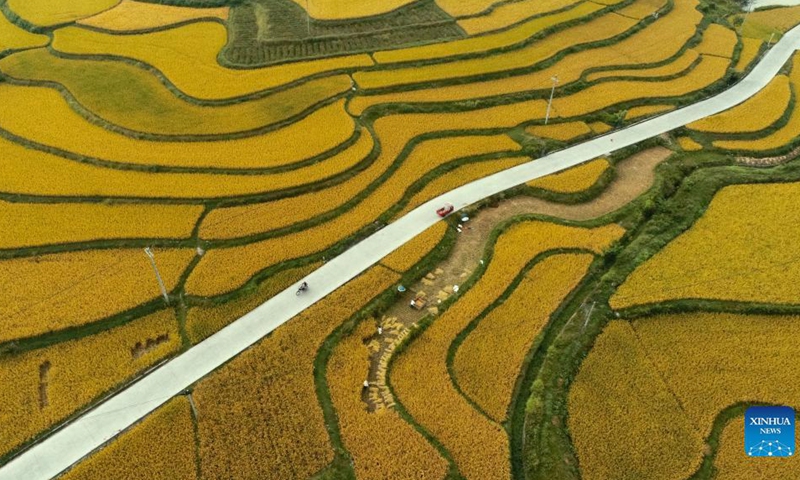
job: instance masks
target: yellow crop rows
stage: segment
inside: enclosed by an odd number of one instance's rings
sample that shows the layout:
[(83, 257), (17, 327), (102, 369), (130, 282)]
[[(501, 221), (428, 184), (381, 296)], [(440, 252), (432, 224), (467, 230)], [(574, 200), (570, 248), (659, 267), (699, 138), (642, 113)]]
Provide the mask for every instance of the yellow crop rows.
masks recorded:
[(737, 43), (737, 36), (734, 31), (715, 23), (711, 23), (707, 28), (703, 35), (703, 39), (699, 45), (694, 49), (699, 53), (703, 55), (710, 55), (731, 58), (734, 48)]
[(526, 132), (534, 136), (563, 141), (569, 141), (579, 137), (593, 133), (586, 123), (582, 122), (566, 122), (564, 123), (557, 123), (546, 125), (531, 126), (526, 129)]
[(224, 26), (216, 22), (198, 22), (163, 31), (139, 35), (116, 35), (101, 33), (75, 27), (56, 29), (53, 46), (58, 51), (75, 54), (113, 55), (130, 58), (152, 66), (161, 72), (183, 92), (196, 98), (213, 99), (237, 97), (283, 85), (303, 78), (307, 76), (330, 71), (372, 65), (369, 55), (358, 55), (293, 63), (269, 68), (249, 70), (232, 70), (221, 66), (217, 61), (217, 55), (227, 41), (227, 33)]
[(718, 192), (702, 217), (686, 232), (680, 235), (654, 256), (638, 267), (617, 290), (611, 301), (612, 308), (624, 308), (632, 305), (684, 298), (696, 298), (777, 303), (797, 303), (797, 295), (791, 279), (798, 274), (799, 263), (792, 261), (800, 256), (800, 245), (792, 240), (798, 234), (796, 227), (800, 214), (794, 206), (793, 196), (800, 194), (800, 183), (729, 186)]
[[(217, 135), (249, 131), (265, 127), (285, 120), (350, 89), (351, 82), (348, 76), (340, 75), (310, 81), (294, 88), (255, 100), (223, 106), (203, 106), (190, 103), (176, 97), (153, 74), (122, 62), (60, 58), (42, 48), (12, 55), (0, 61), (0, 70), (16, 79), (56, 82), (64, 86), (82, 106), (111, 124), (139, 132), (169, 135)], [(320, 118), (330, 128), (348, 125), (347, 119), (343, 117)], [(282, 132), (301, 138), (301, 131), (289, 128)], [(286, 139), (274, 138), (274, 144), (286, 148)], [(60, 109), (59, 105), (48, 108), (42, 112)], [(304, 122), (305, 128), (313, 128), (308, 122)], [(133, 96), (137, 101), (128, 101)]]
[(259, 285), (256, 291), (242, 298), (219, 305), (213, 305), (196, 307), (189, 310), (186, 315), (186, 330), (190, 341), (195, 344), (215, 333), (235, 320), (254, 310), (260, 305), (285, 289), (300, 282), (303, 278), (321, 266), (321, 262), (311, 265), (283, 270), (271, 276)]
[[(758, 30), (770, 30), (784, 33), (800, 23), (800, 7), (796, 6), (795, 7), (777, 8), (754, 12), (747, 16), (744, 25), (743, 32), (748, 34), (748, 27)], [(770, 38), (768, 34), (764, 40)]]
[[(348, 105), (348, 110), (354, 114), (361, 114), (370, 106), (385, 103), (452, 101), (550, 88), (552, 84), (551, 77), (558, 76), (560, 86), (580, 79), (586, 69), (599, 66), (630, 65), (632, 60), (649, 63), (665, 60), (676, 54), (685, 43), (694, 35), (696, 27), (702, 16), (695, 8), (697, 0), (675, 0), (675, 8), (652, 25), (611, 46), (590, 49), (569, 55), (552, 65), (534, 73), (493, 80), (473, 82), (467, 84), (369, 96), (356, 96)], [(556, 34), (541, 43), (555, 42), (560, 34)]]
[(784, 457), (777, 461), (771, 461), (772, 459), (763, 459), (768, 461), (759, 461), (744, 454), (745, 450), (743, 433), (745, 429), (744, 417), (738, 417), (727, 425), (722, 432), (719, 447), (714, 462), (715, 472), (715, 478), (719, 480), (749, 480), (759, 478), (796, 478), (800, 469), (800, 458), (796, 455)]
[(0, 14), (0, 53), (16, 50), (46, 46), (49, 42), (49, 38), (45, 35), (30, 33), (18, 27), (12, 23), (4, 16)]
[(578, 0), (521, 0), (517, 2), (497, 5), (491, 13), (487, 15), (460, 20), (458, 23), (468, 34), (473, 35), (503, 28), (517, 23), (531, 17), (562, 9), (578, 3)]
[(342, 20), (379, 15), (386, 13), (413, 2), (415, 0), (384, 0), (380, 2), (371, 2), (367, 4), (360, 0), (318, 0), (308, 3), (302, 0), (292, 0), (299, 6), (303, 8), (308, 8), (310, 14), (314, 19), (325, 20)]
[(677, 138), (678, 145), (685, 151), (695, 151), (702, 150), (703, 146), (690, 137), (686, 136), (681, 137)]
[(689, 129), (712, 133), (739, 133), (756, 132), (767, 128), (781, 118), (788, 107), (792, 94), (789, 79), (786, 75), (778, 75), (763, 89), (743, 103), (721, 113), (703, 119), (688, 125)]
[[(61, 421), (94, 399), (178, 350), (181, 342), (177, 321), (173, 310), (166, 310), (101, 333), (86, 338), (64, 342), (56, 345), (0, 359), (0, 383), (14, 387), (0, 389), (4, 412), (0, 417), (0, 428), (4, 433), (0, 438), (0, 455), (6, 454), (43, 430)], [(156, 342), (148, 347), (148, 340)]]
[(435, 248), (442, 240), (448, 228), (446, 222), (439, 222), (423, 232), (407, 243), (384, 258), (381, 262), (382, 265), (397, 272), (405, 272), (412, 267)]
[(202, 206), (163, 205), (101, 204), (82, 203), (72, 204), (47, 204), (11, 203), (0, 200), (0, 230), (3, 234), (0, 238), (0, 249), (17, 248), (53, 244), (109, 239), (150, 238), (189, 238), (196, 222), (203, 210)]
[(208, 18), (217, 18), (221, 20), (228, 20), (229, 7), (211, 8), (194, 8), (182, 6), (163, 5), (131, 0), (123, 0), (115, 7), (88, 18), (81, 19), (77, 23), (81, 25), (85, 25), (118, 32), (123, 32), (141, 30), (167, 26), (185, 21)]
[(498, 0), (436, 0), (437, 5), (449, 14), (454, 17), (479, 14), (498, 2)]
[(658, 77), (679, 74), (692, 66), (697, 61), (699, 54), (694, 50), (689, 49), (675, 61), (659, 67), (639, 69), (606, 70), (589, 74), (586, 78), (587, 81), (593, 81), (604, 78), (615, 77)]
[(738, 61), (735, 67), (735, 71), (742, 72), (746, 70), (755, 59), (758, 54), (763, 43), (762, 40), (744, 37), (741, 39), (743, 46)]
[(171, 400), (148, 416), (141, 422), (122, 434), (105, 448), (84, 460), (59, 479), (66, 480), (102, 480), (112, 478), (120, 480), (133, 480), (141, 477), (143, 472), (152, 480), (196, 480), (194, 429), (193, 430), (191, 407), (187, 397), (181, 396)]
[(728, 59), (712, 56), (702, 58), (701, 62), (688, 74), (680, 78), (664, 82), (630, 81), (607, 82), (596, 85), (573, 95), (554, 99), (553, 105), (561, 117), (568, 117), (591, 113), (611, 106), (618, 103), (631, 100), (685, 95), (706, 87), (723, 78), (729, 64)]
[(382, 267), (374, 267), (314, 305), (199, 383), (194, 391), (194, 398), (199, 412), (198, 425), (203, 474), (209, 478), (255, 478), (266, 479), (307, 478), (327, 465), (334, 458), (321, 410), (317, 401), (314, 379), (314, 358), (319, 347), (332, 330), (350, 317), (373, 298), (397, 282), (398, 275)]
[(91, 16), (113, 7), (121, 0), (8, 0), (7, 7), (13, 12), (25, 20), (35, 25), (44, 27), (69, 23), (79, 19)]
[(629, 323), (613, 320), (605, 329), (582, 364), (579, 373), (570, 388), (568, 407), (568, 427), (580, 462), (582, 479), (591, 480), (603, 480), (613, 478), (657, 479), (662, 478), (688, 478), (698, 468), (702, 455), (703, 439), (667, 386), (661, 379), (656, 368), (648, 358), (648, 352), (642, 347)]
[(261, 193), (300, 185), (325, 179), (336, 174), (345, 172), (363, 160), (372, 149), (372, 139), (365, 131), (356, 144), (331, 158), (300, 169), (269, 175), (239, 175), (223, 176), (214, 174), (172, 173), (157, 173), (128, 170), (102, 169), (30, 149), (0, 138), (0, 165), (3, 169), (3, 184), (5, 192), (39, 195), (165, 198), (212, 198)]
[(402, 216), (428, 201), (436, 197), (470, 182), (513, 167), (531, 160), (527, 157), (511, 157), (502, 159), (483, 161), (476, 164), (463, 165), (452, 170), (430, 182), (418, 192), (412, 196), (407, 205), (397, 214), (396, 218)]
[(72, 109), (56, 90), (44, 87), (13, 86), (6, 83), (0, 86), (0, 95), (4, 100), (0, 105), (0, 127), (12, 133), (36, 142), (85, 156), (143, 165), (160, 165), (194, 167), (225, 167), (234, 168), (279, 166), (297, 162), (322, 153), (340, 144), (351, 136), (355, 128), (354, 121), (345, 113), (343, 101), (336, 102), (290, 125), (268, 133), (239, 139), (207, 142), (172, 142), (140, 140), (112, 132), (87, 121)]
[(340, 341), (328, 363), (327, 377), (333, 404), (336, 410), (345, 446), (352, 457), (356, 476), (360, 479), (396, 479), (443, 478), (448, 468), (447, 463), (429, 443), (394, 411), (385, 409), (374, 413), (367, 412), (366, 405), (362, 400), (362, 384), (369, 370), (368, 351), (362, 340), (375, 334), (375, 324), (365, 320), (353, 334)]
[(675, 105), (645, 105), (641, 106), (633, 107), (627, 110), (625, 117), (626, 120), (630, 120), (643, 117), (652, 116), (655, 114), (667, 112), (675, 109)]
[[(635, 21), (623, 16), (609, 14), (601, 17), (584, 26), (578, 26), (559, 32), (540, 41), (520, 49), (509, 52), (499, 53), (490, 57), (455, 61), (446, 63), (381, 71), (382, 70), (357, 72), (353, 76), (360, 87), (368, 89), (429, 82), (439, 80), (499, 72), (516, 68), (523, 68), (550, 58), (560, 51), (575, 45), (606, 39), (623, 32), (634, 25)], [(478, 37), (483, 39), (488, 37)]]
[[(440, 44), (374, 53), (374, 58), (380, 64), (443, 58), (458, 55), (485, 51), (497, 48), (507, 47), (523, 41), (535, 34), (555, 25), (586, 16), (600, 10), (602, 6), (585, 2), (579, 4), (573, 9), (547, 16), (536, 18), (503, 32), (459, 40), (445, 44)], [(380, 77), (386, 77), (387, 73), (375, 74)]]
[[(57, 253), (34, 257), (0, 260), (0, 316), (3, 328), (0, 332), (0, 342), (39, 335), (89, 323), (134, 307), (160, 296), (160, 290), (148, 258), (143, 250), (136, 248)], [(174, 287), (179, 277), (195, 254), (194, 249), (154, 249), (156, 262), (168, 291)]]
[[(214, 210), (205, 218), (200, 230), (201, 237), (207, 239), (240, 237), (284, 227), (335, 209), (359, 194), (386, 172), (402, 149), (417, 131), (406, 128), (407, 134), (397, 129), (404, 117), (390, 117), (379, 120), (376, 129), (383, 142), (381, 154), (370, 167), (343, 183), (319, 191), (266, 203)], [(397, 189), (394, 195), (402, 194), (412, 181), (438, 166), (465, 156), (508, 150), (515, 150), (520, 147), (505, 135), (493, 136), (452, 137), (431, 140), (419, 144), (387, 182), (393, 182)], [(384, 183), (378, 190), (391, 191), (388, 184)], [(293, 212), (288, 217), (284, 212)]]
[(450, 380), (446, 363), (448, 349), (455, 336), (476, 316), (502, 294), (525, 265), (538, 253), (555, 248), (580, 247), (597, 251), (606, 247), (622, 234), (622, 229), (615, 224), (591, 230), (531, 221), (517, 224), (501, 235), (494, 247), (494, 255), (486, 271), (479, 281), (411, 344), (397, 360), (392, 371), (392, 383), (399, 399), (414, 418), (443, 444), (452, 455), (460, 471), (468, 478), (509, 478), (508, 439), (502, 427), (479, 414), (455, 389)]
[[(764, 137), (751, 140), (729, 140), (715, 141), (713, 145), (720, 148), (732, 150), (746, 150), (750, 151), (769, 150), (783, 147), (792, 144), (800, 133), (800, 109), (794, 108), (786, 125)], [(752, 111), (759, 111), (757, 116), (742, 120), (744, 122), (760, 122), (761, 111), (774, 111), (775, 107), (772, 99), (767, 99), (754, 106)], [(795, 54), (792, 61), (792, 72), (790, 76), (790, 83), (795, 92), (800, 84), (800, 55)]]
[(797, 355), (800, 336), (798, 317), (770, 315), (742, 315), (719, 313), (689, 313), (656, 316), (634, 321), (633, 327), (640, 342), (651, 360), (682, 405), (685, 413), (704, 437), (710, 433), (713, 421), (722, 409), (740, 402), (755, 401), (771, 404), (790, 405), (795, 403), (800, 396), (800, 386), (792, 380), (794, 372), (785, 359)]
[(575, 193), (583, 191), (595, 184), (598, 180), (610, 167), (610, 163), (605, 158), (601, 158), (572, 168), (560, 173), (552, 174), (527, 183), (530, 186), (560, 193)]
[(548, 257), (536, 265), (516, 288), (509, 298), (483, 318), (458, 349), (453, 362), (455, 378), (464, 393), (479, 405), (496, 422), (504, 421), (515, 383), (525, 357), (533, 342), (547, 323), (550, 316), (564, 299), (577, 285), (586, 272), (593, 259), (592, 254), (565, 254)]

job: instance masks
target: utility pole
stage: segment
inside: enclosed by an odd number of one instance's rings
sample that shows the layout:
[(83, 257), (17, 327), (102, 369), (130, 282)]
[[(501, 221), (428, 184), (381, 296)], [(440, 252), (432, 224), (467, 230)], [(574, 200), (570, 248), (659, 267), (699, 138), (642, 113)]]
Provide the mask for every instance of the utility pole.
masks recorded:
[(745, 2), (745, 10), (746, 12), (741, 24), (740, 25), (738, 29), (738, 34), (741, 35), (742, 30), (745, 23), (750, 13), (752, 12), (753, 8), (752, 0), (749, 0)]
[(595, 306), (596, 302), (593, 302), (587, 315), (583, 326), (581, 332), (583, 332), (588, 324), (588, 322), (591, 317), (592, 312)]
[(156, 276), (162, 295), (166, 303), (169, 304), (168, 294), (161, 276), (156, 264), (155, 261), (154, 255), (150, 247), (144, 248), (144, 250), (149, 259)]
[(546, 112), (545, 125), (547, 125), (549, 120), (551, 108), (552, 101), (554, 96), (554, 91), (558, 82), (558, 79), (557, 75), (552, 77), (551, 78), (551, 79), (553, 83), (551, 91), (551, 95), (550, 95)]

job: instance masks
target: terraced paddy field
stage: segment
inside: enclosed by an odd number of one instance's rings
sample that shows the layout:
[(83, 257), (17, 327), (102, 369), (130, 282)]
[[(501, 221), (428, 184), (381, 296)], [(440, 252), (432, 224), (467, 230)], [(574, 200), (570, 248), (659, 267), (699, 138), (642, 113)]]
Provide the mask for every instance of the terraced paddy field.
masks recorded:
[[(394, 0), (386, 2), (262, 0), (0, 0), (0, 408), (0, 467), (58, 428), (154, 368), (210, 337), (369, 235), (435, 197), (478, 179), (703, 99), (737, 82), (768, 47), (771, 32), (784, 33), (800, 21), (795, 8), (759, 11), (744, 19), (736, 3), (701, 0)], [(789, 366), (798, 312), (795, 199), (800, 198), (798, 55), (763, 90), (740, 105), (667, 134), (499, 194), (442, 221), (200, 381), (63, 474), (63, 478), (264, 479), (672, 479), (749, 478), (772, 473), (734, 453), (743, 406), (761, 403), (799, 405)], [(800, 476), (795, 462), (775, 467), (775, 475)], [(756, 381), (767, 375), (778, 389)]]

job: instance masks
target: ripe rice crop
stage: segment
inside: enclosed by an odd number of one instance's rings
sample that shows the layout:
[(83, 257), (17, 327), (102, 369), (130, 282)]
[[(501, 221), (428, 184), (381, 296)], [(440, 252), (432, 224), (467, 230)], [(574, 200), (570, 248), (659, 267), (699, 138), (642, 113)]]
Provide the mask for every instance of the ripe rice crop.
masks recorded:
[(311, 17), (318, 20), (343, 20), (380, 15), (391, 11), (413, 2), (415, 0), (383, 0), (379, 2), (364, 2), (360, 0), (317, 0), (307, 3), (303, 0), (292, 0), (299, 6), (304, 9), (308, 7), (308, 11)]
[(100, 168), (30, 149), (0, 138), (0, 166), (3, 172), (3, 188), (5, 192), (38, 195), (165, 198), (204, 198), (225, 197), (258, 193), (296, 186), (323, 179), (348, 170), (364, 159), (373, 146), (372, 138), (365, 132), (355, 145), (328, 159), (303, 168), (275, 174), (228, 176), (213, 174), (175, 173), (159, 173)]
[(531, 17), (562, 9), (577, 4), (576, 0), (522, 0), (512, 3), (498, 4), (490, 14), (471, 18), (462, 19), (458, 23), (468, 34), (474, 35), (506, 27), (525, 20)]
[(49, 43), (49, 38), (44, 35), (30, 33), (18, 27), (12, 23), (4, 16), (0, 14), (0, 54), (19, 49), (24, 49), (44, 46)]
[(374, 322), (364, 321), (353, 334), (341, 340), (336, 347), (328, 364), (327, 378), (331, 396), (338, 418), (345, 448), (352, 455), (356, 479), (397, 479), (444, 478), (449, 465), (428, 442), (409, 424), (402, 420), (394, 410), (383, 410), (372, 413), (367, 411), (367, 406), (362, 400), (362, 383), (369, 371), (369, 351), (362, 340), (375, 334)]
[(673, 240), (664, 248), (637, 268), (618, 289), (610, 303), (613, 308), (624, 308), (632, 305), (686, 298), (714, 299), (736, 301), (793, 304), (798, 301), (793, 279), (797, 277), (800, 264), (791, 260), (800, 257), (800, 245), (795, 240), (800, 217), (793, 200), (800, 192), (800, 183), (740, 185), (725, 187), (717, 193), (702, 217), (695, 222), (690, 229)]
[(79, 19), (94, 15), (115, 6), (121, 0), (7, 0), (7, 8), (25, 20), (35, 25), (43, 27), (69, 23)]
[(607, 132), (613, 130), (613, 127), (605, 123), (601, 122), (593, 122), (588, 124), (591, 129), (597, 134), (602, 134)]
[(188, 398), (183, 395), (171, 400), (115, 439), (100, 451), (84, 459), (75, 467), (59, 478), (63, 480), (103, 480), (112, 478), (119, 480), (133, 480), (141, 477), (143, 472), (147, 472), (147, 478), (154, 480), (195, 480), (197, 476), (195, 461), (195, 442), (191, 408)]
[[(392, 164), (410, 139), (423, 131), (426, 123), (418, 123), (414, 129), (403, 125), (404, 117), (398, 116), (381, 119), (376, 123), (376, 131), (383, 143), (381, 153), (371, 166), (345, 182), (319, 191), (266, 203), (234, 207), (214, 210), (205, 218), (200, 230), (201, 237), (206, 239), (237, 238), (283, 227), (312, 218), (317, 215), (333, 210), (355, 197), (383, 175)], [(505, 135), (490, 136), (450, 137), (422, 142), (410, 153), (401, 166), (387, 181), (393, 183), (396, 189), (393, 193), (395, 197), (426, 172), (442, 164), (467, 156), (506, 150), (515, 150), (520, 147)], [(382, 191), (393, 191), (386, 184)], [(292, 211), (292, 215), (284, 214)]]
[(610, 168), (610, 164), (606, 158), (601, 158), (577, 166), (561, 172), (528, 182), (529, 186), (559, 193), (576, 193), (586, 190), (597, 182), (604, 172)]
[(504, 421), (515, 383), (523, 364), (524, 359), (536, 338), (548, 322), (550, 316), (565, 298), (578, 284), (594, 258), (591, 254), (566, 254), (548, 257), (536, 265), (516, 288), (509, 298), (488, 314), (466, 338), (458, 349), (453, 362), (453, 369), (457, 382), (465, 394), (479, 405), (496, 422)]
[(183, 205), (64, 203), (60, 204), (33, 203), (11, 203), (0, 200), (0, 230), (3, 234), (0, 238), (0, 249), (6, 249), (106, 239), (151, 238), (190, 238), (195, 224), (203, 210), (203, 206)]
[(683, 136), (676, 139), (680, 147), (685, 151), (696, 151), (700, 150), (704, 147), (689, 136)]
[(622, 234), (622, 229), (614, 224), (590, 230), (536, 221), (529, 221), (514, 225), (499, 237), (494, 247), (494, 254), (482, 278), (424, 331), (395, 361), (391, 376), (395, 392), (409, 413), (440, 442), (453, 457), (461, 473), (467, 478), (491, 479), (496, 478), (510, 478), (508, 439), (503, 428), (480, 414), (458, 393), (451, 382), (446, 363), (449, 347), (456, 336), (479, 314), (504, 292), (523, 267), (539, 253), (555, 248), (580, 247), (597, 251), (606, 247)]
[(765, 459), (751, 458), (745, 455), (744, 434), (744, 417), (737, 417), (728, 424), (722, 432), (718, 449), (714, 462), (716, 480), (741, 480), (795, 478), (800, 470), (800, 458), (797, 454), (779, 459)]
[(532, 160), (527, 157), (513, 157), (501, 159), (485, 161), (463, 165), (448, 172), (429, 183), (418, 192), (412, 196), (408, 203), (394, 218), (399, 218), (427, 201), (461, 186), (476, 180), (513, 167)]
[[(639, 19), (643, 19), (652, 15), (654, 11), (657, 11), (662, 8), (668, 3), (667, 0), (647, 0), (636, 2), (626, 9), (625, 15), (628, 16)], [(618, 3), (617, 1), (609, 0), (603, 0), (598, 3), (610, 4), (608, 3)]]
[(556, 123), (546, 125), (537, 125), (526, 128), (526, 133), (534, 136), (563, 141), (567, 141), (572, 140), (578, 137), (584, 136), (593, 133), (586, 123), (579, 121), (574, 122)]
[(593, 81), (604, 78), (617, 77), (644, 77), (642, 78), (668, 76), (678, 74), (691, 67), (694, 62), (698, 59), (699, 55), (696, 51), (690, 49), (674, 61), (665, 65), (658, 67), (639, 69), (606, 70), (589, 74), (586, 78), (587, 81)]
[[(780, 148), (793, 143), (800, 134), (800, 109), (794, 108), (786, 125), (764, 137), (752, 140), (722, 140), (713, 142), (714, 146), (719, 148), (733, 150), (762, 151)], [(790, 82), (795, 90), (800, 86), (800, 55), (795, 54), (792, 61), (792, 72), (790, 76)], [(763, 102), (761, 108), (771, 111), (774, 109), (771, 102)], [(751, 118), (747, 121), (759, 122), (760, 119), (755, 118)], [(754, 105), (753, 109), (757, 109)]]
[(208, 18), (217, 18), (221, 20), (228, 20), (229, 7), (211, 8), (194, 8), (182, 6), (163, 5), (130, 0), (122, 0), (116, 7), (88, 18), (81, 19), (76, 23), (98, 28), (120, 32), (126, 32), (167, 26), (187, 21)]
[(655, 114), (666, 112), (676, 109), (674, 105), (645, 105), (633, 107), (627, 110), (625, 117), (626, 120), (630, 120), (643, 117), (652, 116)]
[[(141, 248), (58, 253), (0, 261), (0, 285), (5, 286), (0, 292), (0, 315), (3, 327), (0, 331), (0, 342), (35, 336), (54, 331), (86, 324), (123, 311), (160, 297), (161, 293), (148, 257)], [(195, 254), (194, 249), (154, 249), (156, 263), (168, 291), (174, 288), (181, 274)]]
[(754, 96), (734, 107), (721, 113), (711, 116), (689, 124), (688, 128), (699, 131), (713, 133), (737, 133), (756, 132), (767, 128), (779, 120), (789, 106), (792, 95), (789, 78), (784, 75), (778, 75), (772, 79), (768, 85)]
[[(67, 341), (51, 346), (15, 355), (7, 355), (0, 359), (0, 384), (14, 387), (0, 389), (3, 408), (0, 425), (3, 434), (0, 438), (0, 455), (4, 455), (41, 432), (59, 423), (97, 397), (177, 351), (181, 343), (177, 320), (172, 310), (166, 310), (82, 339)], [(155, 343), (146, 348), (148, 340)]]
[(577, 376), (570, 387), (568, 403), (568, 426), (581, 468), (581, 477), (587, 480), (604, 480), (613, 478), (648, 479), (671, 478), (688, 478), (699, 467), (703, 446), (702, 438), (648, 357), (648, 353), (638, 341), (630, 324), (622, 321), (613, 321), (607, 325), (583, 363)]
[(684, 76), (673, 80), (661, 82), (635, 81), (629, 81), (607, 82), (599, 84), (572, 95), (554, 99), (553, 105), (561, 117), (569, 117), (587, 114), (606, 108), (621, 102), (639, 99), (678, 96), (685, 95), (705, 88), (724, 77), (729, 63), (728, 59), (711, 56), (704, 56), (701, 61), (691, 72)]
[[(521, 92), (539, 89), (549, 89), (552, 85), (551, 78), (557, 74), (560, 86), (580, 79), (584, 71), (591, 67), (621, 65), (630, 65), (632, 61), (650, 63), (665, 60), (676, 54), (685, 43), (694, 35), (696, 26), (702, 18), (702, 14), (695, 8), (697, 0), (677, 0), (673, 9), (652, 25), (615, 44), (606, 47), (594, 48), (568, 55), (551, 66), (529, 74), (513, 76), (501, 79), (412, 91), (370, 96), (357, 96), (348, 105), (348, 110), (354, 114), (360, 114), (370, 106), (383, 103), (431, 102), (460, 100)], [(586, 30), (579, 30), (586, 38)]]
[(437, 5), (444, 10), (450, 15), (454, 17), (473, 15), (483, 12), (489, 8), (497, 2), (497, 0), (436, 0)]
[(322, 251), (366, 226), (399, 201), (404, 191), (415, 178), (407, 175), (396, 174), (353, 209), (323, 224), (283, 236), (262, 241), (239, 247), (215, 249), (208, 251), (187, 281), (186, 288), (188, 293), (200, 296), (212, 296), (225, 293), (241, 285), (258, 272), (270, 266), (286, 261)]
[(321, 300), (204, 379), (196, 386), (193, 397), (198, 410), (199, 449), (204, 478), (250, 478), (269, 479), (308, 478), (326, 466), (334, 457), (323, 416), (315, 391), (314, 360), (323, 341), (337, 326), (348, 319), (373, 298), (394, 284), (400, 278), (394, 273), (378, 265)]
[[(0, 69), (6, 74), (17, 79), (55, 82), (66, 88), (80, 105), (109, 123), (138, 132), (172, 135), (219, 135), (253, 130), (275, 124), (302, 113), (312, 107), (350, 89), (351, 81), (347, 75), (341, 75), (313, 80), (293, 88), (258, 99), (224, 106), (202, 106), (182, 100), (165, 88), (155, 75), (127, 63), (105, 60), (71, 59), (60, 58), (42, 48), (12, 55), (0, 61)], [(326, 129), (336, 127), (334, 133), (350, 125), (348, 118), (339, 116), (328, 120), (339, 122), (326, 125)], [(276, 139), (275, 143), (286, 148), (286, 140)], [(288, 128), (294, 138), (302, 133)], [(306, 122), (307, 128), (314, 128)], [(310, 136), (306, 141), (314, 141)]]
[(795, 380), (795, 371), (784, 359), (796, 357), (800, 343), (800, 316), (744, 315), (717, 313), (689, 313), (683, 314), (654, 316), (633, 322), (633, 327), (642, 346), (699, 431), (705, 436), (710, 432), (714, 419), (721, 410), (731, 405), (746, 401), (757, 401), (769, 404), (792, 405), (800, 398), (800, 386)]
[(6, 83), (0, 85), (0, 95), (4, 99), (0, 106), (0, 126), (9, 132), (29, 140), (85, 156), (141, 165), (160, 165), (194, 167), (227, 167), (231, 168), (270, 167), (295, 163), (325, 152), (347, 140), (354, 132), (355, 124), (344, 109), (344, 101), (340, 101), (323, 108), (293, 124), (265, 134), (234, 140), (194, 142), (172, 142), (140, 140), (112, 132), (89, 122), (73, 110), (57, 91), (46, 87), (15, 86)]
[(448, 226), (446, 222), (438, 222), (384, 258), (381, 262), (382, 265), (397, 272), (403, 273), (410, 269), (439, 245), (446, 233)]
[(61, 28), (54, 32), (53, 48), (58, 51), (82, 55), (112, 55), (130, 58), (150, 65), (160, 71), (179, 89), (188, 95), (203, 99), (216, 99), (237, 97), (283, 85), (313, 75), (335, 70), (372, 66), (372, 61), (368, 55), (358, 55), (292, 63), (270, 68), (239, 70), (226, 69), (217, 62), (217, 55), (227, 42), (227, 32), (225, 26), (215, 22), (198, 22), (162, 31), (136, 35), (119, 35), (107, 34), (76, 27)]
[(776, 8), (753, 12), (746, 17), (744, 28), (750, 25), (756, 26), (760, 29), (767, 29), (785, 33), (792, 28), (800, 23), (800, 6), (793, 6), (795, 7)]
[[(477, 58), (430, 65), (409, 67), (384, 71), (363, 71), (355, 73), (353, 77), (362, 88), (369, 89), (428, 82), (459, 77), (468, 77), (526, 67), (548, 59), (565, 49), (573, 46), (609, 38), (627, 30), (635, 24), (634, 20), (617, 15), (605, 15), (589, 23), (564, 30), (537, 42), (517, 50), (495, 54), (486, 58)], [(477, 37), (487, 42), (489, 37)], [(510, 35), (509, 31), (503, 34)]]
[(727, 58), (731, 58), (735, 47), (737, 43), (737, 36), (735, 32), (719, 24), (713, 23), (708, 26), (703, 35), (703, 38), (700, 44), (693, 48), (699, 53), (703, 55), (712, 55)]
[(186, 314), (186, 332), (192, 344), (196, 344), (225, 327), (232, 322), (252, 311), (271, 298), (294, 284), (298, 283), (306, 276), (321, 266), (321, 262), (310, 265), (283, 270), (271, 276), (261, 283), (254, 292), (250, 292), (246, 296), (218, 305), (199, 306), (189, 309)]
[(758, 54), (763, 43), (760, 39), (756, 39), (744, 37), (741, 38), (743, 46), (737, 63), (735, 67), (735, 71), (740, 72), (744, 72), (755, 59)]
[[(533, 19), (503, 32), (472, 38), (468, 38), (446, 43), (380, 52), (376, 52), (373, 56), (377, 62), (382, 64), (409, 61), (416, 61), (446, 57), (464, 54), (481, 52), (493, 49), (511, 46), (524, 41), (534, 35), (552, 26), (591, 14), (601, 9), (600, 5), (588, 3), (580, 3), (575, 7), (564, 12)], [(390, 72), (381, 74), (376, 72), (375, 77), (380, 78), (390, 77)], [(388, 82), (390, 78), (384, 78)]]

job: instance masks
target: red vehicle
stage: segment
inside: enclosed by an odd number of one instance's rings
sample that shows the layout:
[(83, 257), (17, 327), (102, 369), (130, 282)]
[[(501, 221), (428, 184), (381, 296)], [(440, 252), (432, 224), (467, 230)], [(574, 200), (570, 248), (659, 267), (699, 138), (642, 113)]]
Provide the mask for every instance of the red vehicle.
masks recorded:
[(446, 203), (440, 208), (436, 210), (436, 213), (441, 217), (446, 217), (446, 216), (454, 211), (454, 207), (451, 203)]

